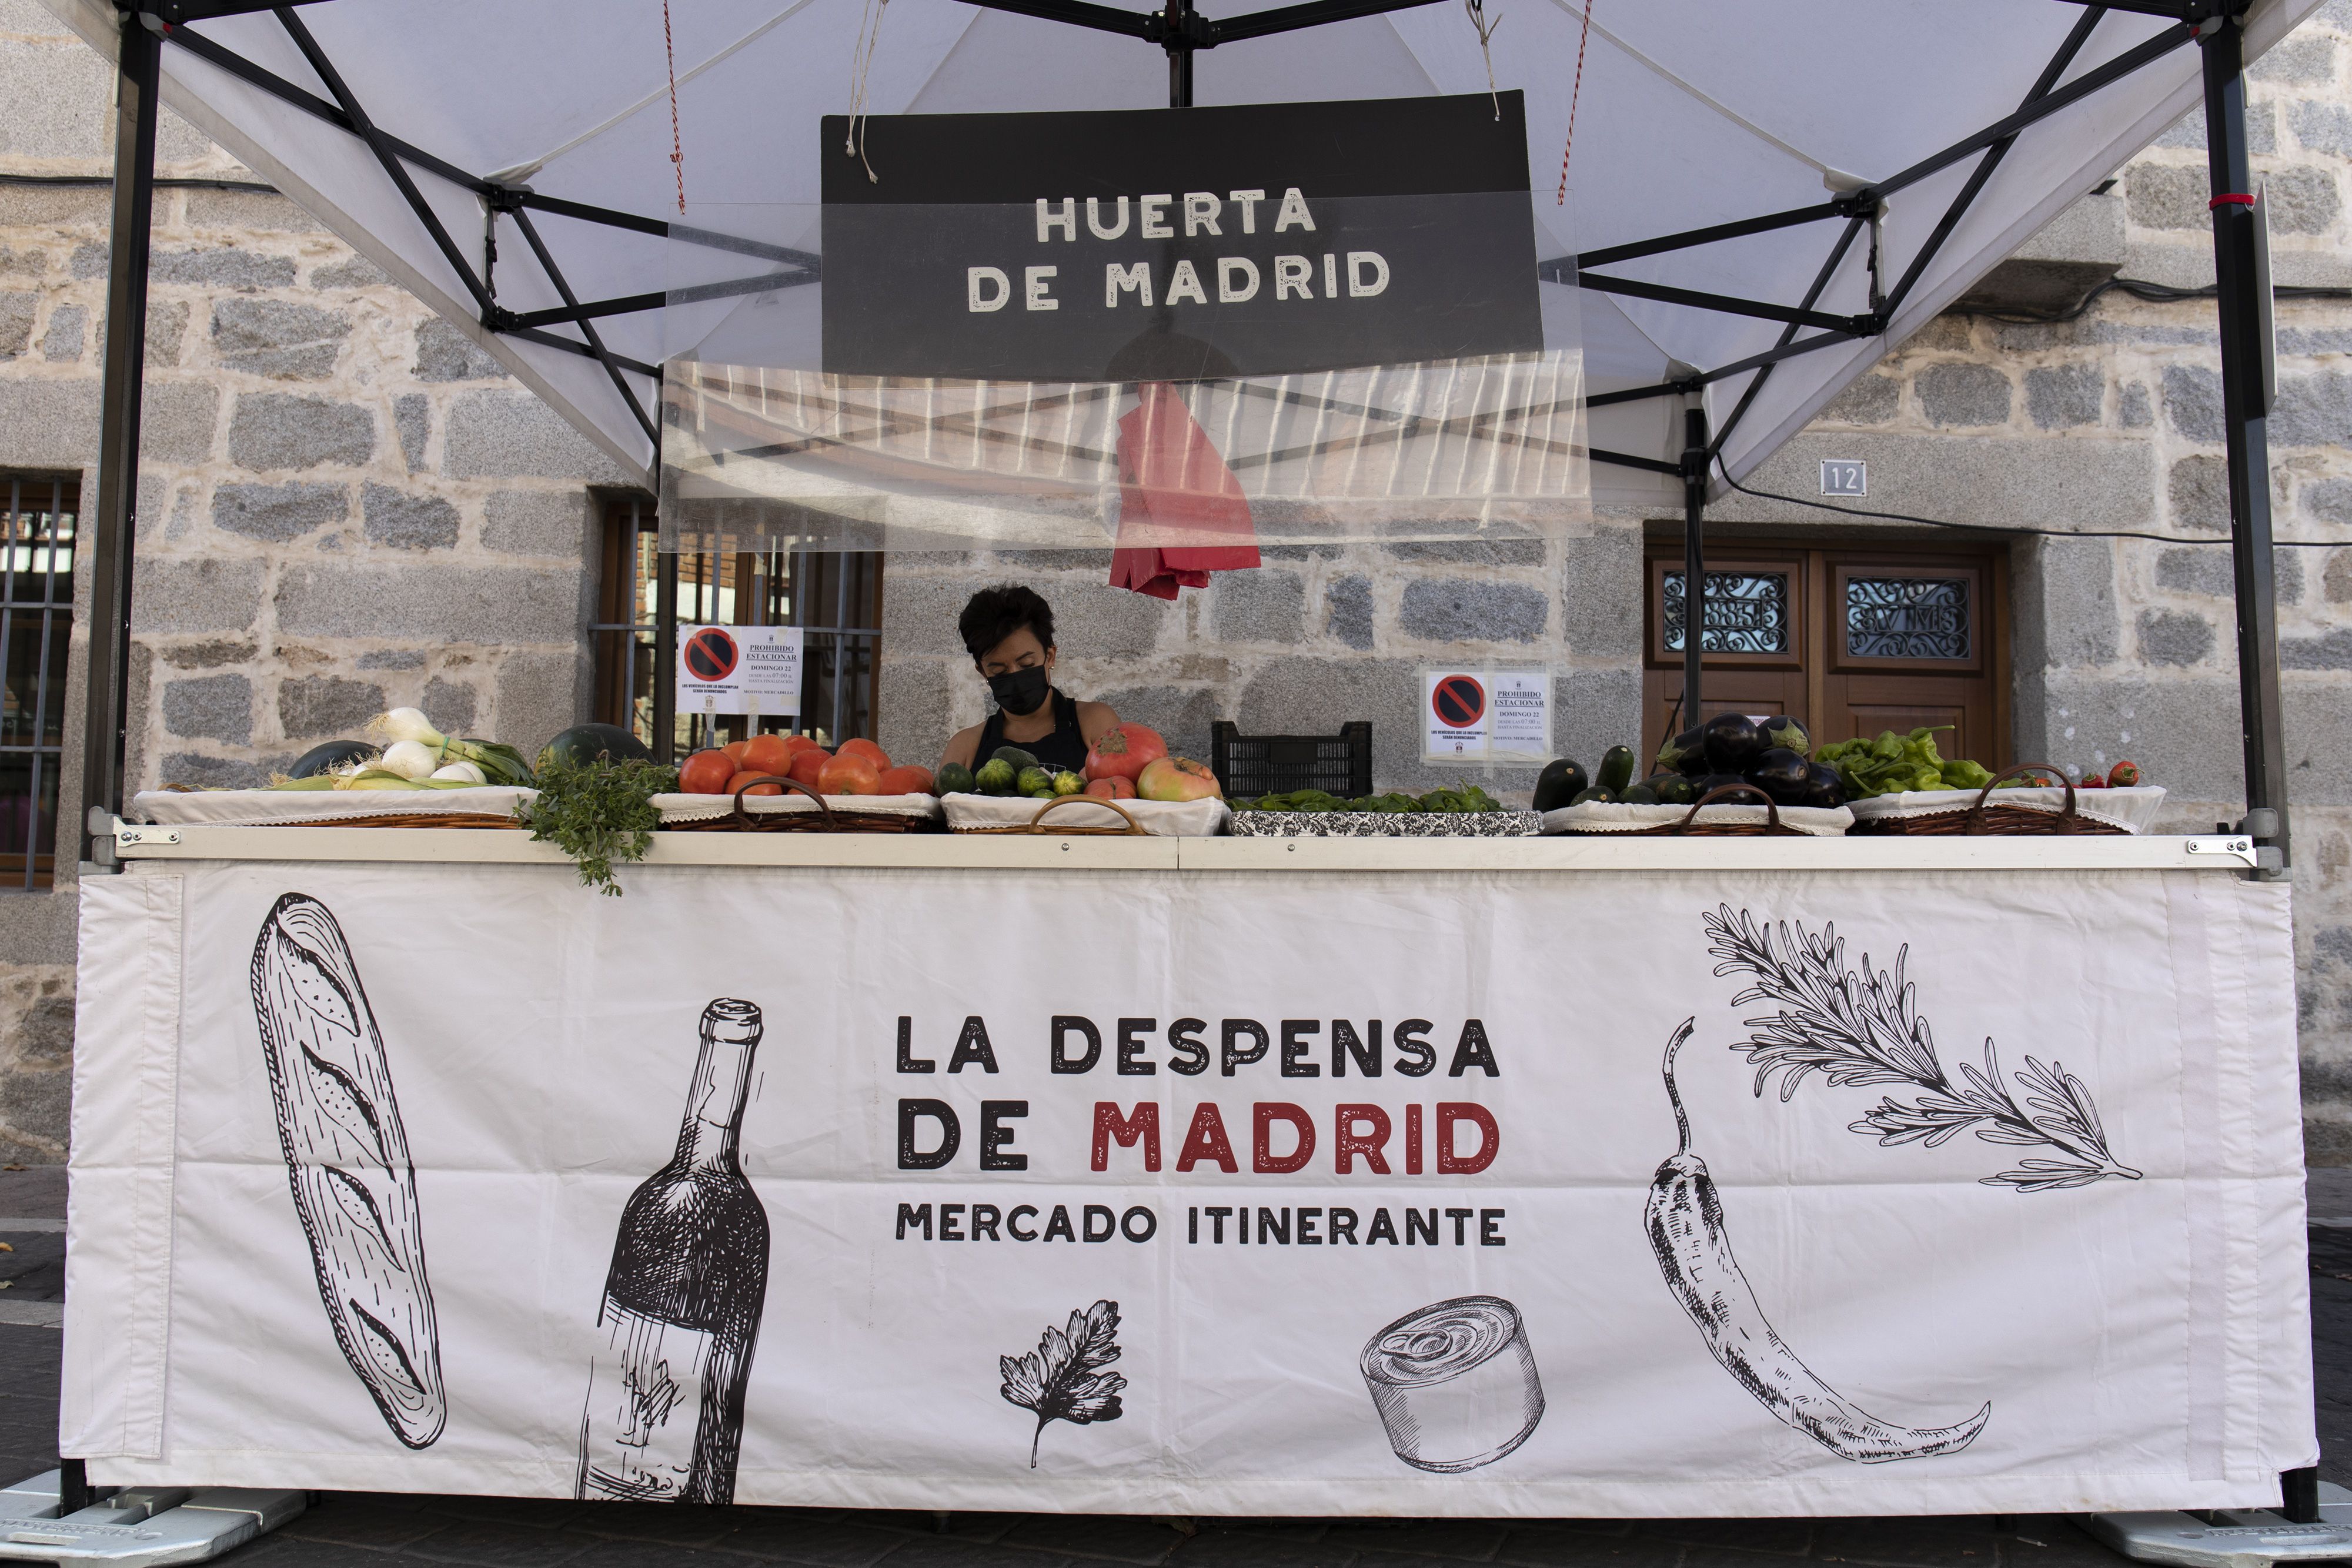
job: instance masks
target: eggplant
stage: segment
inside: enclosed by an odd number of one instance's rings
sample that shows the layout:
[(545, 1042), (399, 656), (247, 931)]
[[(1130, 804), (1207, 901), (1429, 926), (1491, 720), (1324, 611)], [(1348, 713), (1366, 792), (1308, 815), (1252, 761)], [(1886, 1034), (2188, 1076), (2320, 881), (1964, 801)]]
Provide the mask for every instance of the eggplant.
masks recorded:
[(1808, 785), (1810, 765), (1802, 755), (1788, 747), (1776, 746), (1766, 749), (1746, 771), (1746, 779), (1761, 789), (1775, 800), (1782, 804), (1795, 803), (1795, 796)]
[(1658, 770), (1677, 772), (1686, 776), (1693, 776), (1706, 769), (1700, 727), (1695, 727), (1685, 731), (1662, 746), (1656, 757), (1654, 766)]
[(1759, 727), (1768, 747), (1784, 747), (1797, 753), (1801, 758), (1810, 756), (1811, 749), (1809, 735), (1801, 725), (1785, 714), (1768, 718)]
[(334, 740), (321, 744), (306, 752), (289, 767), (288, 776), (294, 779), (311, 778), (352, 762), (373, 760), (380, 756), (382, 747), (374, 744), (352, 740)]
[(1744, 715), (1730, 713), (1714, 716), (1701, 727), (1703, 748), (1708, 771), (1715, 773), (1742, 774), (1767, 747), (1754, 722)]
[(1565, 806), (1577, 795), (1588, 788), (1590, 782), (1583, 768), (1572, 759), (1562, 758), (1549, 761), (1539, 775), (1534, 789), (1532, 807), (1537, 811), (1546, 811)]
[(1742, 776), (1734, 773), (1717, 772), (1701, 776), (1694, 781), (1694, 800), (1703, 798), (1716, 789), (1738, 786), (1753, 789), (1757, 788)]
[(1786, 803), (1825, 809), (1835, 809), (1847, 803), (1844, 783), (1835, 768), (1826, 764), (1813, 763), (1808, 765), (1806, 783), (1794, 800)]

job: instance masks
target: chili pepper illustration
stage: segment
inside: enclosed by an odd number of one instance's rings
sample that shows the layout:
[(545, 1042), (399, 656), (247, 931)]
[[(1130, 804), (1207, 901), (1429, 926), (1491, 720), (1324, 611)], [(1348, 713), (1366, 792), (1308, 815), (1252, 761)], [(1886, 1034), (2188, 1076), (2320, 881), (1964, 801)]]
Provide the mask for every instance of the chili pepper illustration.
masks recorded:
[(1650, 1242), (1671, 1290), (1698, 1328), (1715, 1359), (1777, 1417), (1849, 1461), (1874, 1463), (1956, 1452), (1967, 1447), (1990, 1418), (1990, 1403), (1964, 1422), (1942, 1428), (1914, 1428), (1880, 1421), (1840, 1396), (1806, 1367), (1766, 1320), (1732, 1253), (1719, 1196), (1704, 1160), (1692, 1153), (1689, 1122), (1674, 1079), (1675, 1055), (1693, 1032), (1695, 1019), (1685, 1019), (1664, 1052), (1663, 1074), (1679, 1132), (1678, 1152), (1660, 1166), (1651, 1184), (1644, 1214)]

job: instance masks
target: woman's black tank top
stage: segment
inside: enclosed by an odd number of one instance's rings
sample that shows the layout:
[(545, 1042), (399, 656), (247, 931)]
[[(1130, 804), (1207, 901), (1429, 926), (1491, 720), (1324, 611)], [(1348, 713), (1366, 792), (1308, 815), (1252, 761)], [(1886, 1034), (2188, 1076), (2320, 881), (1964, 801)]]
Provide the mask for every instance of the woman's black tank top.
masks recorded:
[[(1076, 702), (1051, 687), (1048, 697), (1055, 708), (1055, 727), (1052, 733), (1039, 741), (1018, 744), (1036, 757), (1040, 765), (1049, 770), (1081, 771), (1086, 765), (1087, 747), (1079, 725)], [(990, 760), (997, 749), (1005, 745), (1003, 712), (1000, 709), (992, 712), (983, 725), (972, 764), (975, 768)]]

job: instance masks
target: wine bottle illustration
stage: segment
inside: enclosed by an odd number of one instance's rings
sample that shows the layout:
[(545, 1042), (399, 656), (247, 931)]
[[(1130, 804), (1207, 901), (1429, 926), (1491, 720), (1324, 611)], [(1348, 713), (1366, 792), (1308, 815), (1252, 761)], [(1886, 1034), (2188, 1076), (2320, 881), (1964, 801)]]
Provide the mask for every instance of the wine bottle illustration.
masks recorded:
[(727, 1504), (732, 1499), (751, 1366), (766, 1290), (770, 1238), (767, 1218), (739, 1163), (739, 1136), (762, 1024), (760, 1008), (748, 1001), (718, 998), (702, 1011), (698, 1058), (673, 1159), (637, 1187), (625, 1207), (598, 1319), (607, 1347), (592, 1364), (583, 1423), (576, 1496), (582, 1499)]

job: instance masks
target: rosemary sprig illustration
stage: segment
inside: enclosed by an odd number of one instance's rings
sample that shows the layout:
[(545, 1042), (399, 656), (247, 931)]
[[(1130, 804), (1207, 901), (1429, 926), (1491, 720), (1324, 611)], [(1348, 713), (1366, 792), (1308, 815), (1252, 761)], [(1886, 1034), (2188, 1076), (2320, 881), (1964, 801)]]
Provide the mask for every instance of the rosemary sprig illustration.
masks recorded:
[(1736, 1046), (1758, 1070), (1754, 1092), (1760, 1097), (1778, 1073), (1780, 1098), (1787, 1103), (1808, 1074), (1820, 1071), (1833, 1087), (1906, 1083), (1925, 1092), (1909, 1103), (1886, 1096), (1849, 1130), (1876, 1136), (1883, 1146), (1916, 1143), (1936, 1148), (1966, 1130), (1989, 1144), (2050, 1148), (2060, 1157), (2021, 1158), (2016, 1168), (1982, 1180), (2023, 1193), (2076, 1187), (2106, 1178), (2140, 1179), (2141, 1174), (2113, 1158), (2090, 1089), (2054, 1059), (2046, 1064), (2028, 1055), (2024, 1070), (2004, 1073), (1992, 1039), (1987, 1038), (1982, 1065), (1962, 1061), (1956, 1082), (1940, 1064), (1928, 1023), (1917, 1012), (1915, 985), (1906, 980), (1907, 945), (1900, 950), (1892, 974), (1872, 968), (1866, 953), (1858, 970), (1847, 968), (1844, 942), (1828, 923), (1814, 936), (1800, 925), (1762, 923), (1726, 904), (1702, 917), (1717, 976), (1747, 973), (1756, 983), (1734, 997), (1732, 1005), (1777, 1004), (1778, 1013), (1741, 1020), (1752, 1033)]

